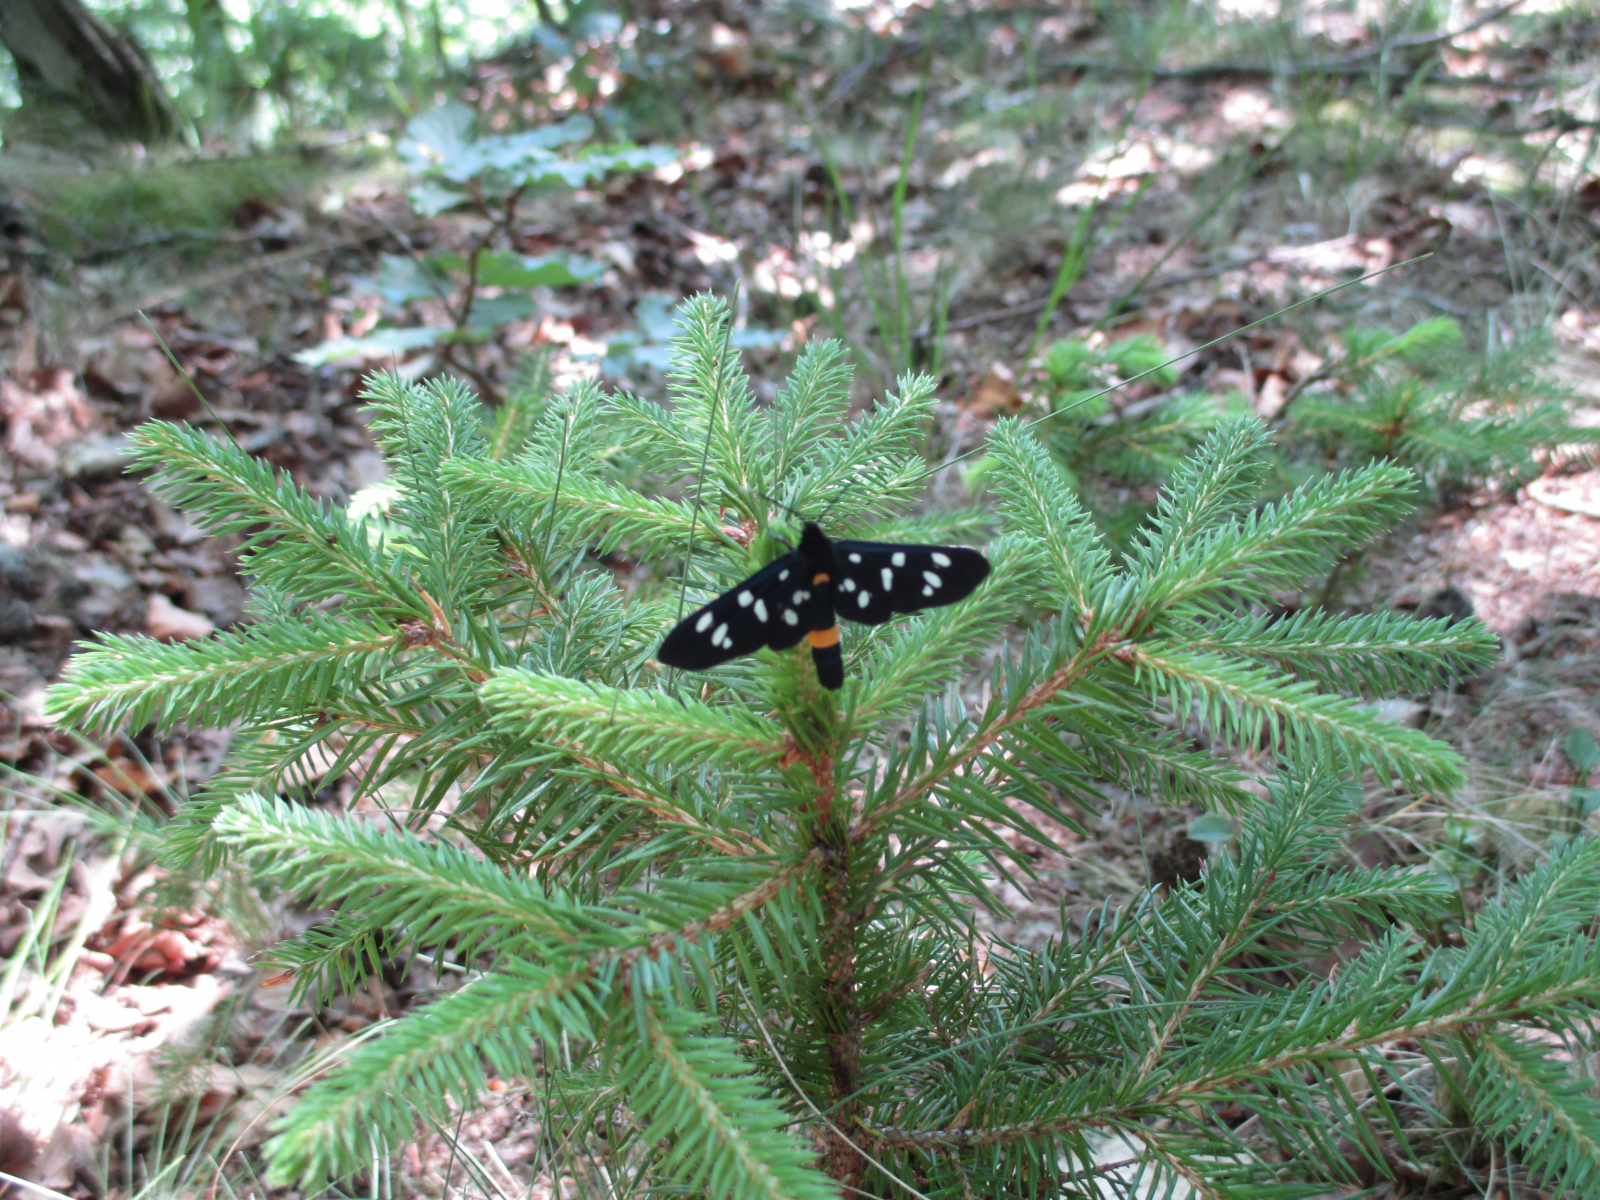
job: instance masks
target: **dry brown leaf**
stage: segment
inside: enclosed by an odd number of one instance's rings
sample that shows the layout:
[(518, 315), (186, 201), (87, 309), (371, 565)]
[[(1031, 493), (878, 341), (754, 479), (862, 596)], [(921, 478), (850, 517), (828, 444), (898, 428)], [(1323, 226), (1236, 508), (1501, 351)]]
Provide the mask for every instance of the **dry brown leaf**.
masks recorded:
[(1600, 519), (1600, 470), (1574, 475), (1540, 479), (1529, 484), (1526, 489), (1527, 495), (1538, 503), (1554, 508)]
[(164, 641), (171, 641), (202, 638), (209, 636), (214, 630), (214, 623), (204, 616), (175, 606), (164, 594), (156, 593), (149, 598), (146, 619), (146, 631), (151, 637)]
[(86, 398), (75, 384), (72, 372), (58, 368), (38, 372), (24, 385), (12, 380), (0, 380), (0, 414), (7, 422), (6, 448), (14, 457), (40, 470), (51, 470), (58, 464), (58, 447), (86, 434), (94, 424), (94, 414)]
[(959, 402), (961, 407), (973, 416), (982, 419), (992, 419), (996, 416), (1016, 412), (1021, 406), (1021, 398), (1013, 373), (1001, 363), (994, 363), (986, 373)]
[(153, 795), (163, 790), (167, 782), (164, 773), (147, 765), (125, 757), (118, 756), (93, 769), (93, 774), (108, 787), (126, 796)]
[(1254, 400), (1254, 407), (1263, 419), (1270, 420), (1277, 416), (1284, 406), (1287, 396), (1287, 385), (1283, 376), (1275, 373), (1269, 373), (1260, 385)]

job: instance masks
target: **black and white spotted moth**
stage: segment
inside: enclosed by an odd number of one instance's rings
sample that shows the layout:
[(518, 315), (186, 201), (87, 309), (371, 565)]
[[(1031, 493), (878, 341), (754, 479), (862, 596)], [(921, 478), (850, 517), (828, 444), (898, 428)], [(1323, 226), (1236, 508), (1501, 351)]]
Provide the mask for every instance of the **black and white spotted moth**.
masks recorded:
[(830, 540), (815, 523), (806, 522), (797, 548), (782, 556), (680, 622), (665, 639), (657, 656), (664, 665), (691, 670), (705, 669), (764, 647), (782, 651), (808, 639), (821, 685), (832, 690), (843, 686), (843, 666), (837, 618), (870, 625), (882, 624), (895, 615), (955, 603), (972, 593), (991, 571), (986, 557), (971, 548)]

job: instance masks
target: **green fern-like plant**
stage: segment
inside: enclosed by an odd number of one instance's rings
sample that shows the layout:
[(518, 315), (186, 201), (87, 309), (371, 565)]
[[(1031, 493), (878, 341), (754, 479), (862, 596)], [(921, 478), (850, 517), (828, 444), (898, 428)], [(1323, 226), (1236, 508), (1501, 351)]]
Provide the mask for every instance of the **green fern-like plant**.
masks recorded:
[[(338, 915), (280, 952), (302, 989), (350, 987), (387, 954), (446, 955), (469, 969), (465, 983), (364, 1044), (285, 1114), (267, 1148), (274, 1179), (317, 1189), (476, 1100), (487, 1074), (542, 1082), (550, 1133), (624, 1192), (725, 1197), (1060, 1195), (1188, 1185), (1205, 1197), (1309, 1196), (1405, 1161), (1457, 1154), (1454, 1124), (1465, 1111), (1519, 1168), (1581, 1193), (1600, 1182), (1600, 1117), (1553, 1050), (1600, 997), (1600, 958), (1589, 929), (1600, 892), (1597, 849), (1573, 843), (1442, 946), (1430, 935), (1456, 899), (1432, 874), (1333, 866), (1347, 776), (1361, 770), (1417, 793), (1451, 789), (1463, 768), (1448, 747), (1373, 716), (1371, 694), (1427, 688), (1488, 661), (1495, 642), (1477, 623), (1323, 615), (1271, 621), (1263, 603), (1390, 525), (1416, 490), (1411, 472), (1387, 462), (1356, 467), (1261, 506), (1264, 432), (1251, 421), (1224, 423), (1173, 474), (1150, 521), (1117, 559), (1043, 445), (1014, 420), (992, 432), (993, 508), (903, 516), (922, 491), (933, 382), (915, 375), (854, 422), (841, 348), (811, 345), (772, 404), (757, 402), (729, 345), (726, 306), (702, 297), (685, 307), (670, 405), (578, 387), (485, 428), (476, 399), (452, 382), (372, 381), (373, 426), (394, 473), (385, 506), (360, 519), (320, 504), (227, 444), (159, 423), (133, 437), (159, 491), (214, 528), (238, 530), (257, 599), (253, 623), (200, 644), (107, 637), (75, 657), (49, 702), (57, 721), (82, 727), (236, 721), (232, 759), (172, 827), (171, 853), (248, 862), (257, 878)], [(966, 602), (871, 630), (848, 629), (845, 689), (824, 691), (805, 652), (761, 653), (692, 678), (660, 668), (651, 654), (677, 617), (776, 554), (794, 511), (821, 516), (834, 536), (988, 539), (993, 576)], [(1029, 870), (1004, 833), (1049, 842), (1017, 801), (1062, 820), (1101, 803), (1107, 784), (1211, 810), (1239, 831), (1201, 879), (1102, 913), (1042, 952), (991, 946), (986, 970), (971, 949), (973, 905), (995, 905), (995, 882)], [(1275, 751), (1283, 770), (1264, 801), (1232, 763), (1229, 747)], [(337, 781), (353, 799), (340, 814), (303, 807), (296, 798)], [(596, 555), (615, 550), (643, 565), (630, 592)], [(1109, 1138), (1127, 1144), (1130, 1162), (1111, 1168), (1097, 1154)], [(1346, 950), (1331, 974), (1313, 960)]]

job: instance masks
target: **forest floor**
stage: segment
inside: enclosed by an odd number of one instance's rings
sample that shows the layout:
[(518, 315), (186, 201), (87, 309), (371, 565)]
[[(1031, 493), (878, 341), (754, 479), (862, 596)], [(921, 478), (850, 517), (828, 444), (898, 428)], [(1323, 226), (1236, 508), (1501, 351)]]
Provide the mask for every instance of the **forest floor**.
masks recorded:
[[(1039, 350), (1074, 331), (1113, 339), (1148, 332), (1178, 355), (1312, 293), (1418, 254), (1448, 221), (1447, 249), (1183, 360), (1182, 389), (1242, 395), (1265, 412), (1354, 326), (1396, 329), (1447, 312), (1479, 342), (1547, 327), (1579, 421), (1600, 425), (1599, 182), (1574, 166), (1561, 191), (1521, 186), (1566, 136), (1589, 138), (1593, 125), (1538, 124), (1568, 100), (1542, 77), (1596, 46), (1494, 18), (1428, 44), (1448, 72), (1483, 80), (1407, 117), (1351, 75), (1344, 116), (1307, 116), (1280, 75), (1246, 69), (1252, 42), (1236, 30), (1221, 75), (1193, 54), (1154, 78), (1081, 66), (1125, 61), (1126, 38), (1084, 5), (1034, 13), (967, 5), (949, 53), (914, 7), (872, 2), (827, 23), (746, 8), (684, 8), (659, 35), (688, 81), (676, 164), (529, 203), (509, 247), (527, 255), (569, 250), (608, 265), (592, 284), (535, 290), (538, 311), (465, 351), (475, 377), (503, 388), (528, 350), (551, 346), (561, 378), (592, 372), (606, 343), (649, 341), (659, 305), (705, 289), (737, 295), (740, 321), (784, 338), (748, 358), (764, 388), (799, 342), (843, 331), (857, 350), (863, 406), (906, 364), (939, 374), (943, 436), (970, 445), (1000, 414), (1036, 410)], [(393, 318), (371, 283), (383, 256), (466, 248), (483, 227), (468, 217), (415, 215), (400, 171), (379, 140), (305, 152), (273, 187), (270, 169), (213, 173), (221, 157), (160, 166), (157, 186), (204, 192), (219, 218), (204, 227), (141, 227), (137, 181), (158, 170), (15, 145), (0, 154), (6, 270), (0, 277), (0, 692), (0, 760), (13, 767), (0, 872), (0, 952), (19, 965), (2, 979), (0, 1169), (74, 1196), (200, 1192), (223, 1157), (232, 1189), (251, 1187), (252, 1148), (318, 1062), (434, 986), (424, 969), (315, 1008), (294, 1006), (254, 966), (261, 950), (314, 916), (263, 902), (237, 879), (182, 893), (152, 861), (151, 823), (209, 775), (228, 746), (225, 730), (90, 743), (49, 726), (42, 698), (77, 640), (95, 631), (198, 637), (245, 617), (235, 538), (208, 535), (125, 472), (124, 434), (149, 418), (184, 419), (229, 437), (333, 504), (385, 476), (359, 395), (364, 372), (393, 365), (411, 376), (442, 368), (433, 350), (308, 366), (306, 352)], [(1356, 608), (1420, 608), (1457, 595), (1503, 639), (1502, 663), (1450, 693), (1403, 699), (1394, 714), (1457, 745), (1475, 768), (1462, 797), (1415, 800), (1373, 790), (1350, 854), (1365, 863), (1468, 854), (1484, 863), (1478, 894), (1537, 853), (1576, 780), (1559, 745), (1575, 725), (1600, 734), (1600, 463), (1572, 453), (1529, 488), (1458, 495), (1397, 531), (1342, 599)], [(992, 940), (1037, 944), (1104, 899), (1194, 874), (1207, 851), (1183, 833), (1193, 816), (1115, 795), (1054, 847), (1032, 847), (1035, 879), (997, 892), (1011, 919), (985, 919)], [(384, 1187), (393, 1195), (556, 1196), (561, 1166), (515, 1084), (407, 1152)], [(627, 26), (582, 63), (542, 61), (536, 48), (482, 65), (462, 98), (485, 114), (565, 111), (577, 103), (565, 72), (648, 90), (625, 73)], [(1063, 295), (1042, 343), (1034, 333), (1087, 194), (1103, 206), (1081, 278)], [(1362, 63), (1378, 36), (1360, 12), (1316, 8), (1318, 53)], [(621, 359), (612, 382), (660, 395), (661, 380), (640, 355)], [(925, 95), (900, 207), (901, 152), (918, 95)], [(424, 301), (404, 307), (404, 320), (438, 324), (443, 314)], [(871, 302), (900, 290), (898, 326)], [(178, 1154), (201, 1131), (203, 1153)]]

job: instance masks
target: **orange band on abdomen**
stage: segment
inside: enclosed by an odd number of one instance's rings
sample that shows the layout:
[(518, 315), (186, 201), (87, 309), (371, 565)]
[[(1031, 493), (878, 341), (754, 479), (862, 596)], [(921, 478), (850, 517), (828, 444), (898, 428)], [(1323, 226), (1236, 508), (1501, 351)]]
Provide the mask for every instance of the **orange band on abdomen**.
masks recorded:
[(814, 630), (807, 633), (808, 642), (813, 649), (824, 649), (838, 644), (840, 640), (840, 630), (836, 624), (825, 630)]
[(813, 576), (813, 586), (829, 581), (830, 577), (827, 573), (819, 573)]

